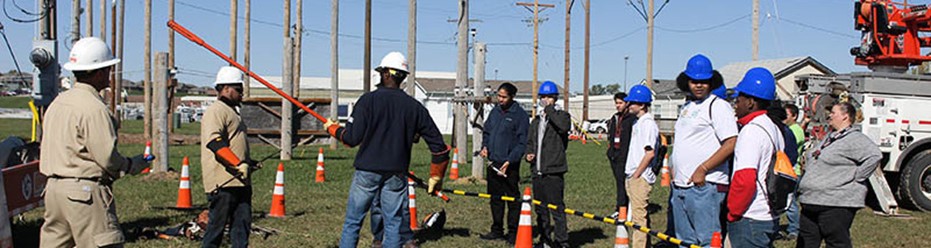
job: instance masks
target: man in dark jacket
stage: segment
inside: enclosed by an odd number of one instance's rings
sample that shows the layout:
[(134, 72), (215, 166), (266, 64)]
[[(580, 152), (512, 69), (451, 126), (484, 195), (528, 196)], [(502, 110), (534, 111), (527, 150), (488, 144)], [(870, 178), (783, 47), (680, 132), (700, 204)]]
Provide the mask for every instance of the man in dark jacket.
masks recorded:
[[(628, 204), (628, 199), (626, 189), (626, 183), (625, 165), (627, 161), (628, 149), (630, 145), (632, 128), (637, 119), (634, 115), (633, 117), (628, 113), (627, 102), (623, 100), (628, 94), (621, 92), (614, 95), (615, 108), (618, 112), (607, 122), (607, 133), (609, 143), (606, 154), (616, 181), (616, 185), (617, 193), (615, 211), (622, 207), (626, 208)], [(615, 218), (619, 215), (616, 211), (611, 217)]]
[[(483, 140), (481, 156), (488, 158), (491, 163), (490, 167), (486, 168), (487, 193), (493, 195), (503, 195), (518, 198), (520, 194), (519, 187), (520, 173), (519, 166), (522, 155), (526, 148), (529, 118), (525, 110), (513, 101), (518, 89), (513, 84), (503, 83), (498, 89), (497, 93), (498, 105), (493, 108), (484, 124)], [(484, 240), (506, 239), (510, 243), (514, 243), (517, 229), (520, 210), (520, 202), (514, 201), (507, 203), (508, 215), (507, 214), (508, 232), (507, 236), (503, 235), (503, 222), (505, 203), (499, 199), (491, 199), (490, 204), (493, 222), (489, 233), (479, 236)]]
[[(566, 157), (566, 151), (571, 121), (568, 113), (555, 104), (558, 98), (559, 91), (554, 82), (546, 81), (539, 87), (540, 109), (530, 125), (526, 159), (531, 164), (532, 180), (534, 198), (543, 202), (560, 206), (564, 206), (564, 175), (568, 169)], [(540, 246), (547, 245), (551, 247), (568, 247), (568, 237), (565, 212), (552, 212), (545, 206), (536, 206), (537, 223), (542, 231)]]

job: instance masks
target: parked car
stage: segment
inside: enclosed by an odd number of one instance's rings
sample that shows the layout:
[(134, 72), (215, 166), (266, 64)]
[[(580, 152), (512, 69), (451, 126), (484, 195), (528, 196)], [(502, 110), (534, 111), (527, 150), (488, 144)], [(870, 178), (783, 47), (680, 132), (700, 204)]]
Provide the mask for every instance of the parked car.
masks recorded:
[(595, 119), (591, 119), (593, 120), (589, 120), (589, 124), (587, 128), (588, 133), (589, 132), (596, 133), (606, 133), (607, 131), (607, 123), (608, 119), (600, 119), (602, 120)]

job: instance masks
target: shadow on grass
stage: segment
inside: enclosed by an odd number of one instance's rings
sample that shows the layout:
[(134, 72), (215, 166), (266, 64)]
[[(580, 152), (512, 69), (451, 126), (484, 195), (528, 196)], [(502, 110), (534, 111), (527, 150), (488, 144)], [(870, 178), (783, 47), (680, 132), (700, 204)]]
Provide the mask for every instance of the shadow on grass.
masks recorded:
[(416, 243), (421, 244), (432, 241), (437, 241), (445, 236), (453, 236), (466, 237), (470, 236), (470, 230), (465, 228), (453, 228), (451, 229), (444, 229), (441, 231), (434, 231), (436, 230), (418, 232), (415, 234), (415, 238), (418, 242)]
[(12, 225), (12, 233), (13, 237), (14, 247), (39, 247), (39, 240), (41, 227), (43, 223), (43, 219), (32, 219), (34, 220), (18, 221), (14, 221)]
[(134, 242), (139, 239), (140, 234), (143, 229), (148, 227), (153, 228), (165, 226), (169, 225), (169, 217), (147, 217), (134, 220), (129, 222), (124, 222), (120, 224), (124, 232), (127, 242)]
[(647, 209), (648, 214), (653, 214), (658, 212), (662, 210), (664, 208), (660, 205), (652, 203), (651, 203), (647, 205), (646, 211)]
[(604, 233), (601, 228), (590, 227), (585, 229), (577, 230), (569, 232), (569, 239), (570, 247), (579, 247), (588, 244), (594, 243), (595, 240), (603, 239), (608, 238)]

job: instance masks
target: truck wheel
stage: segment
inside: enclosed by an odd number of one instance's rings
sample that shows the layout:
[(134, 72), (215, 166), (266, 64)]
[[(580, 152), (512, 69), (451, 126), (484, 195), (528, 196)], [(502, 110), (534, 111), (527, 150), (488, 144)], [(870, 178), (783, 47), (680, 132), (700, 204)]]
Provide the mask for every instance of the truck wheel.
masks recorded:
[(596, 132), (600, 134), (602, 134), (606, 133), (606, 129), (601, 127), (597, 128)]
[(900, 181), (900, 190), (902, 190), (902, 196), (907, 197), (909, 203), (921, 210), (926, 211), (931, 211), (931, 153), (925, 153), (918, 156), (910, 161), (904, 169)]

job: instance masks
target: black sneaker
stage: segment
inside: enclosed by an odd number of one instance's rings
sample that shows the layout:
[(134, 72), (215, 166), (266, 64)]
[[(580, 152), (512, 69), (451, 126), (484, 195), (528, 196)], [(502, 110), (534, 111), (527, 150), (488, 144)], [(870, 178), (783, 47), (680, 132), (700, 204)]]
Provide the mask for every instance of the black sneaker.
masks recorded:
[(498, 232), (491, 232), (484, 234), (480, 235), (480, 239), (487, 240), (503, 240), (506, 238), (502, 233)]
[(506, 235), (506, 242), (510, 245), (515, 245), (516, 243), (516, 234), (514, 233), (510, 233)]

